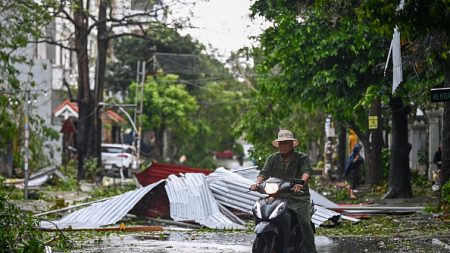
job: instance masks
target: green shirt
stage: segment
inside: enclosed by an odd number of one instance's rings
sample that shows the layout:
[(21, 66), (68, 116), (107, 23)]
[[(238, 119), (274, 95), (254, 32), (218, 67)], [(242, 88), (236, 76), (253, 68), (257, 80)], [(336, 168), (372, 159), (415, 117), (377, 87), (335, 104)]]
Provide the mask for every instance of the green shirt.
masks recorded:
[[(312, 173), (312, 169), (310, 163), (309, 158), (306, 154), (298, 152), (293, 152), (287, 163), (283, 163), (283, 159), (280, 153), (278, 152), (273, 154), (268, 157), (262, 170), (260, 171), (259, 176), (263, 176), (266, 180), (270, 177), (275, 177), (280, 178), (284, 180), (289, 180), (294, 178), (301, 179), (304, 173), (311, 175)], [(284, 194), (288, 199), (289, 204), (294, 210), (297, 205), (304, 204), (306, 200), (309, 205), (310, 195), (308, 185), (305, 185), (301, 192), (294, 193), (294, 192)]]

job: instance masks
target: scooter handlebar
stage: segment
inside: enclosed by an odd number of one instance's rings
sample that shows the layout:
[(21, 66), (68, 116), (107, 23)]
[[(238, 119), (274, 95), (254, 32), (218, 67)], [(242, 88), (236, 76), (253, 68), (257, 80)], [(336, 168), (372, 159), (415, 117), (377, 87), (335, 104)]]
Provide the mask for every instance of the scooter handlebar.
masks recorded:
[[(281, 192), (292, 191), (292, 187), (297, 184), (304, 185), (305, 185), (305, 181), (302, 179), (292, 179), (289, 181), (285, 181), (280, 184), (280, 190), (283, 191)], [(264, 188), (265, 182), (260, 182), (262, 183), (254, 184), (256, 186), (253, 190), (252, 187), (253, 186), (252, 184), (249, 188), (249, 191), (257, 191), (262, 193), (264, 193), (260, 191)]]
[(301, 179), (291, 179), (291, 184), (294, 185), (296, 184), (305, 185), (305, 180)]
[(250, 185), (249, 190), (252, 191), (258, 191), (263, 187), (261, 186), (265, 183), (263, 182), (261, 183), (255, 183), (256, 185), (255, 189), (252, 189), (252, 186), (255, 184)]

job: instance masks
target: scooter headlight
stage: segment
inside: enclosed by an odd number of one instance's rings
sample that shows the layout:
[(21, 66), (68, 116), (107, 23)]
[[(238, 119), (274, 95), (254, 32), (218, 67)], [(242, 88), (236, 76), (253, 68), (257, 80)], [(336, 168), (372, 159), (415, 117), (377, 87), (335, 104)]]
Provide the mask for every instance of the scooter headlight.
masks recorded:
[(261, 206), (259, 202), (256, 202), (253, 208), (253, 213), (260, 219), (262, 219), (261, 208)]
[(279, 188), (279, 187), (278, 183), (266, 183), (265, 188), (264, 186), (264, 191), (268, 194), (273, 194), (277, 192)]
[(287, 206), (286, 203), (280, 203), (274, 210), (269, 217), (269, 219), (272, 219), (277, 217), (280, 213), (284, 212)]

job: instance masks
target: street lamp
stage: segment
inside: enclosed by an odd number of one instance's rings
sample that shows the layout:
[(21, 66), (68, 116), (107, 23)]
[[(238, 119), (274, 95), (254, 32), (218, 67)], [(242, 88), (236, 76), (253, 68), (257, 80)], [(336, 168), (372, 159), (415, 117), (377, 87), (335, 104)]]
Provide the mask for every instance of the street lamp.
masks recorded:
[(98, 106), (107, 107), (117, 107), (120, 111), (124, 113), (130, 122), (132, 126), (135, 133), (135, 140), (138, 157), (137, 161), (138, 163), (138, 169), (140, 164), (139, 158), (140, 146), (140, 130), (139, 132), (135, 124), (135, 123), (129, 114), (124, 108), (125, 107), (127, 107), (132, 108), (137, 106), (134, 104), (122, 104), (108, 103), (100, 102), (99, 101)]
[(136, 107), (136, 105), (132, 104), (122, 104), (108, 103), (100, 102), (99, 101), (98, 106), (107, 107), (115, 107), (119, 108), (119, 110), (125, 114), (132, 125), (133, 129), (136, 133), (138, 133), (137, 128), (134, 122), (131, 117), (127, 111), (122, 108), (125, 107)]

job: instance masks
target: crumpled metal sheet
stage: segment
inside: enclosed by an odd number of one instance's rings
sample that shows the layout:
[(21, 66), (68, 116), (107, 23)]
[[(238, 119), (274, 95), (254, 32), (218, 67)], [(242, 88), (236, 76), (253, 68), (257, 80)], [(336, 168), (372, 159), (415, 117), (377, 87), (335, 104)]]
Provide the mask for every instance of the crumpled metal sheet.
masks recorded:
[[(255, 180), (251, 180), (240, 175), (239, 174), (224, 168), (218, 168), (212, 173), (208, 175), (207, 182), (210, 188), (218, 202), (225, 206), (231, 207), (244, 212), (250, 213), (253, 206), (258, 199), (265, 195), (249, 190), (250, 185), (254, 183)], [(315, 205), (316, 212), (312, 216), (312, 220), (316, 227), (318, 227), (324, 222), (331, 219), (336, 220), (340, 219), (340, 214), (336, 212), (317, 205)], [(313, 191), (311, 191), (311, 198), (314, 203), (318, 204), (318, 202), (324, 202), (324, 197)], [(256, 174), (257, 172), (251, 170), (258, 170), (254, 169), (246, 169), (246, 174)], [(318, 198), (316, 202), (316, 196), (320, 196), (323, 198)]]
[(206, 176), (200, 173), (186, 173), (181, 178), (171, 174), (166, 181), (165, 187), (170, 203), (170, 217), (176, 221), (194, 221), (210, 228), (229, 229), (244, 229), (244, 227), (231, 221), (231, 220), (220, 212), (217, 202), (212, 193), (205, 182)]
[(252, 181), (252, 182), (255, 181), (255, 180), (259, 174), (259, 172), (261, 171), (257, 170), (257, 166), (243, 167), (239, 166), (239, 167), (230, 168), (230, 172), (231, 171), (239, 175)]
[(213, 173), (209, 174), (206, 181), (209, 187), (213, 193), (218, 202), (225, 206), (231, 207), (238, 210), (248, 213), (250, 213), (253, 206), (258, 199), (264, 195), (254, 191), (249, 190), (250, 185), (254, 183), (254, 179), (253, 181), (242, 176), (238, 174), (221, 167), (216, 169)]
[(316, 228), (326, 221), (331, 220), (332, 222), (336, 222), (340, 220), (342, 218), (341, 217), (340, 213), (338, 213), (332, 210), (330, 210), (318, 205), (315, 205), (314, 207), (315, 211), (311, 218), (311, 220), (314, 224)]
[(114, 224), (123, 218), (137, 203), (140, 200), (155, 187), (165, 180), (161, 180), (157, 182), (142, 188), (141, 188), (118, 195), (103, 202), (96, 203), (88, 207), (76, 211), (66, 216), (59, 220), (50, 222), (41, 222), (40, 226), (41, 228), (54, 229), (56, 228), (61, 229), (67, 228), (70, 226), (75, 229), (84, 229), (97, 228), (102, 226)]

